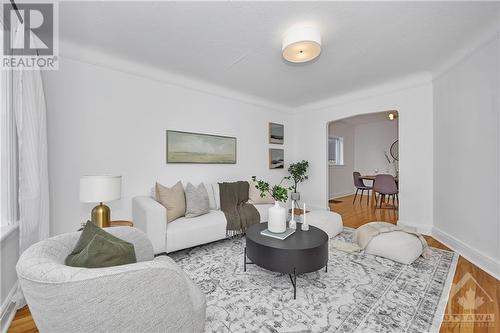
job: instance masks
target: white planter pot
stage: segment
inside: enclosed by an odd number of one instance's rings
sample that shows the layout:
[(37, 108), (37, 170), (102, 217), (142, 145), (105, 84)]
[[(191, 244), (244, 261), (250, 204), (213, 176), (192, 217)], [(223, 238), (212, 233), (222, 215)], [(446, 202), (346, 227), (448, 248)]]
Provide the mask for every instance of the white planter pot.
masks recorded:
[(282, 233), (286, 231), (286, 209), (283, 207), (277, 202), (275, 202), (274, 206), (270, 208), (269, 207), (268, 225), (268, 229), (270, 232), (277, 233)]

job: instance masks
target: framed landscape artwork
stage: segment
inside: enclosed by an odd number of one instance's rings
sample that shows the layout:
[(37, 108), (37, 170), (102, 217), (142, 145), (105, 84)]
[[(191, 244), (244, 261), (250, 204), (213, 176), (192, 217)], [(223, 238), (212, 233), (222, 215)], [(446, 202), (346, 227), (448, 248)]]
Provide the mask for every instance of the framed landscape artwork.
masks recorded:
[(186, 132), (167, 130), (166, 137), (167, 163), (189, 163), (212, 164), (235, 164), (237, 151), (237, 139), (233, 137)]
[(272, 144), (283, 144), (284, 142), (284, 125), (275, 123), (269, 123), (269, 143)]
[(284, 150), (282, 149), (278, 149), (270, 148), (269, 151), (269, 168), (272, 169), (283, 169), (284, 167)]

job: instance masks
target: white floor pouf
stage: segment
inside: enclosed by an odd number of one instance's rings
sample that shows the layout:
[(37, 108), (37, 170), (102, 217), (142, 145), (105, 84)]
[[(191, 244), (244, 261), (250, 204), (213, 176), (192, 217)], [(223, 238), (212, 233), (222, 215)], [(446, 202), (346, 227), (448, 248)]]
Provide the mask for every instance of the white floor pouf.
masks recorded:
[(422, 254), (423, 248), (422, 243), (417, 236), (401, 231), (394, 231), (392, 232), (382, 233), (374, 237), (366, 247), (365, 250), (366, 253), (386, 258), (404, 264), (411, 264)]
[(306, 220), (308, 224), (316, 227), (326, 232), (331, 239), (343, 231), (343, 226), (342, 217), (337, 213), (329, 211), (319, 211), (311, 211), (306, 214)]

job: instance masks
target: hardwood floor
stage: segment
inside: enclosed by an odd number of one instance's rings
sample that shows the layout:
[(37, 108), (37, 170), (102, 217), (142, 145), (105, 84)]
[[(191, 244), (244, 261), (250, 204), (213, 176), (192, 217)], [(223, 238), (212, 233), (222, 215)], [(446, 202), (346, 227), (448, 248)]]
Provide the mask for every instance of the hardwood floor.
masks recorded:
[[(440, 329), (440, 333), (500, 333), (500, 315), (499, 311), (500, 291), (500, 281), (489, 275), (462, 257), (460, 256), (453, 282), (456, 286), (452, 288), (445, 313), (445, 317)], [(398, 213), (392, 206), (387, 204), (381, 209), (376, 209), (366, 204), (366, 197), (361, 204), (358, 198), (354, 205), (352, 195), (338, 199), (339, 203), (330, 203), (330, 208), (342, 215), (344, 226), (356, 228), (370, 221), (383, 221), (397, 223)], [(7, 333), (31, 333), (38, 332), (27, 307), (18, 311)], [(448, 248), (431, 237), (426, 237), (430, 246), (446, 249)]]
[(11, 324), (9, 328), (8, 333), (37, 333), (38, 331), (27, 306), (26, 306), (17, 311), (16, 315)]
[[(486, 273), (464, 258), (460, 256), (453, 282), (457, 286), (452, 288), (445, 313), (445, 317), (440, 329), (440, 333), (500, 333), (500, 315), (499, 311), (500, 293), (500, 281)], [(342, 215), (344, 226), (356, 228), (370, 221), (384, 221), (392, 223), (396, 223), (398, 219), (398, 212), (390, 205), (383, 205), (381, 209), (376, 209), (366, 204), (366, 197), (361, 204), (358, 198), (353, 205), (353, 195), (335, 200), (340, 202), (330, 204), (330, 209)], [(429, 246), (449, 250), (446, 246), (431, 237), (425, 236)]]

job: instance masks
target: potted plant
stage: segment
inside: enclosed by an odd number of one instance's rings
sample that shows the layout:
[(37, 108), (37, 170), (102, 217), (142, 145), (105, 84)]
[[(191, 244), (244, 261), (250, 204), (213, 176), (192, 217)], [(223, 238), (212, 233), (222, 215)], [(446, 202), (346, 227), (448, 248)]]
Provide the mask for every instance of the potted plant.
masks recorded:
[(286, 209), (280, 205), (280, 202), (286, 202), (288, 198), (288, 188), (282, 186), (283, 181), (288, 177), (284, 177), (279, 184), (271, 186), (269, 182), (261, 180), (257, 180), (256, 176), (253, 176), (252, 179), (255, 184), (255, 186), (260, 192), (260, 196), (263, 197), (268, 193), (275, 201), (274, 206), (269, 208), (268, 227), (268, 231), (275, 233), (282, 233), (286, 231)]
[(303, 160), (289, 165), (288, 171), (291, 175), (286, 178), (293, 180), (293, 185), (289, 189), (293, 191), (291, 194), (291, 199), (295, 201), (300, 200), (300, 192), (297, 192), (297, 188), (298, 184), (308, 179), (308, 177), (306, 174), (309, 164), (307, 160)]

